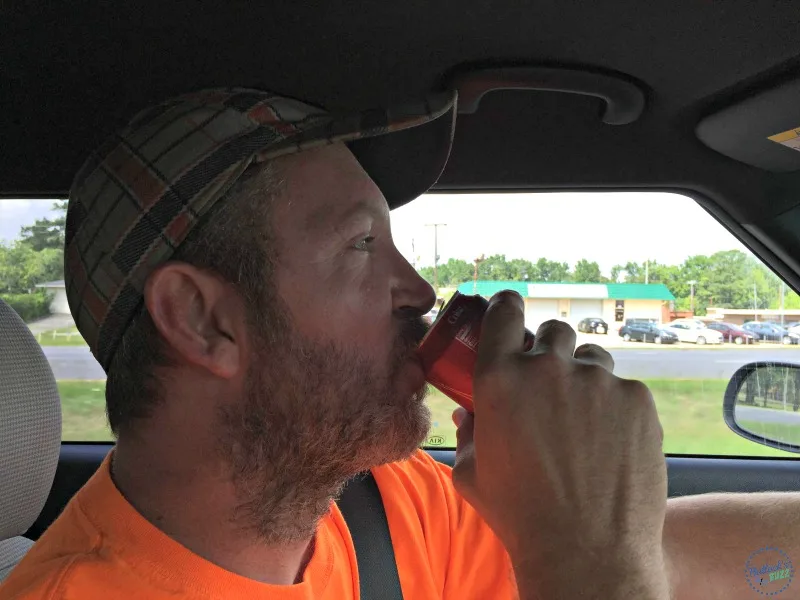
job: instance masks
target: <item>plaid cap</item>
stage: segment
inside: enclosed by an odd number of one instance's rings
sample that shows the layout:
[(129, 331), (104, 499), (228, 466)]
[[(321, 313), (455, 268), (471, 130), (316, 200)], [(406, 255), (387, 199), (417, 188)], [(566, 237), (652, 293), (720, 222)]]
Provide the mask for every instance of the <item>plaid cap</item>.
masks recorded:
[[(76, 175), (70, 191), (66, 223), (65, 278), (69, 306), (76, 325), (106, 373), (122, 335), (142, 303), (145, 280), (156, 267), (171, 258), (188, 234), (251, 164), (337, 142), (346, 142), (393, 206), (411, 200), (434, 184), (445, 164), (452, 140), (456, 97), (454, 93), (432, 95), (421, 103), (351, 114), (335, 114), (297, 100), (258, 90), (234, 88), (205, 90), (181, 96), (140, 112), (125, 128), (92, 153)], [(418, 126), (437, 121), (445, 123), (438, 127), (434, 164), (422, 169), (414, 168), (420, 152), (416, 139), (408, 138), (400, 150), (387, 141), (402, 134), (385, 135), (386, 143), (359, 146), (368, 138), (405, 130), (435, 128)], [(402, 159), (407, 155), (412, 169), (405, 172)]]

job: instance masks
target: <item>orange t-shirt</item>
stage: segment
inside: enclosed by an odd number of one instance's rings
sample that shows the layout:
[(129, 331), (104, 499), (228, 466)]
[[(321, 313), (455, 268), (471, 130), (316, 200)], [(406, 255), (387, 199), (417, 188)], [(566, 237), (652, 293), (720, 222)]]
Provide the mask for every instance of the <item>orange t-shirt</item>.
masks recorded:
[[(107, 456), (100, 468), (70, 502), (60, 517), (54, 522), (0, 587), (0, 600), (88, 600), (201, 598), (205, 599), (354, 600), (360, 597), (357, 564), (351, 536), (338, 508), (334, 503), (318, 528), (314, 552), (300, 583), (286, 586), (264, 584), (227, 571), (191, 552), (152, 525), (129, 504), (112, 482)], [(448, 599), (456, 600), (517, 598), (508, 554), (482, 519), (453, 489), (450, 468), (437, 462), (420, 450), (407, 461), (385, 465), (373, 470), (385, 507), (404, 599), (409, 600)]]

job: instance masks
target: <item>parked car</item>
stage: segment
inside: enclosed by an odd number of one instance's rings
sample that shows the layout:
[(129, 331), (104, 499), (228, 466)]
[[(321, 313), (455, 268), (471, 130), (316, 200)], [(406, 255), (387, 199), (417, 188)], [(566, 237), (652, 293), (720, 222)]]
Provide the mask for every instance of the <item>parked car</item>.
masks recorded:
[(588, 333), (607, 334), (608, 330), (608, 325), (602, 318), (583, 318), (578, 324), (577, 329), (579, 332)]
[(432, 308), (429, 312), (424, 315), (423, 318), (429, 325), (433, 323), (436, 319), (438, 315), (439, 309), (437, 308)]
[(779, 342), (785, 345), (800, 344), (800, 335), (793, 333), (786, 329), (777, 325), (767, 323), (750, 321), (741, 326), (746, 330), (754, 334), (759, 340), (766, 341)]
[(671, 324), (678, 323), (684, 323), (689, 325), (693, 327), (698, 327), (702, 328), (707, 327), (708, 323), (706, 321), (696, 318), (677, 318), (670, 322)]
[(674, 333), (678, 338), (682, 342), (694, 343), (698, 345), (711, 344), (722, 344), (723, 340), (723, 335), (719, 332), (709, 328), (697, 322), (690, 320), (676, 320), (663, 326), (664, 330)]
[(800, 322), (789, 322), (784, 325), (784, 326), (790, 333), (794, 333), (800, 335)]
[(634, 341), (653, 342), (657, 344), (667, 344), (679, 342), (678, 336), (671, 332), (664, 330), (652, 323), (647, 322), (645, 323), (638, 323), (626, 324), (620, 329), (619, 334), (625, 341)]
[(629, 318), (625, 320), (625, 325), (644, 324), (653, 324), (657, 325), (659, 320), (652, 318)]
[(725, 322), (711, 322), (706, 326), (710, 329), (720, 332), (723, 336), (724, 341), (731, 342), (736, 344), (751, 343), (757, 342), (757, 337), (752, 332), (748, 331), (737, 325)]

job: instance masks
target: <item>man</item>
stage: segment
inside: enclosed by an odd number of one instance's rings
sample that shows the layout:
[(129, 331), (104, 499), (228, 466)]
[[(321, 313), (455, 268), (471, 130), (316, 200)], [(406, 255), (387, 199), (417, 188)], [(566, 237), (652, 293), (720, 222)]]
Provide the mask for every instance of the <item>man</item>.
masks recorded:
[[(144, 112), (89, 159), (72, 186), (67, 223), (66, 273), (70, 305), (78, 327), (107, 373), (107, 414), (118, 441), (115, 449), (0, 589), (0, 598), (356, 598), (359, 585), (352, 540), (333, 500), (349, 477), (371, 467), (385, 504), (404, 598), (512, 598), (602, 598), (752, 598), (742, 568), (749, 553), (768, 542), (798, 556), (800, 547), (784, 521), (797, 509), (797, 501), (733, 497), (666, 503), (666, 480), (659, 425), (645, 386), (613, 377), (611, 356), (593, 345), (576, 349), (572, 331), (553, 321), (541, 327), (532, 353), (522, 354), (523, 322), (520, 299), (509, 293), (494, 297), (484, 321), (475, 380), (475, 415), (453, 412), (460, 433), (454, 473), (417, 451), (430, 423), (423, 399), (424, 375), (413, 351), (424, 330), (421, 318), (435, 302), (432, 290), (400, 255), (391, 240), (387, 202), (403, 203), (430, 186), (442, 170), (451, 138), (453, 99), (439, 97), (383, 115), (331, 116), (298, 102), (255, 91), (212, 90), (179, 98)], [(767, 506), (774, 513), (771, 527), (760, 519)]]

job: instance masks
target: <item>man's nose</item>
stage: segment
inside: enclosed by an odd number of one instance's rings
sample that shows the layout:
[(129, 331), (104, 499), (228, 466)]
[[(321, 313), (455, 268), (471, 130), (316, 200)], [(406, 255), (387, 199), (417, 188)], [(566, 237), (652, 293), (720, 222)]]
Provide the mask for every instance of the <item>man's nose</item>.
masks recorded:
[(409, 262), (398, 253), (398, 273), (394, 296), (394, 309), (413, 308), (419, 311), (420, 315), (425, 314), (432, 309), (436, 301), (436, 294), (433, 288), (424, 278), (420, 276)]

